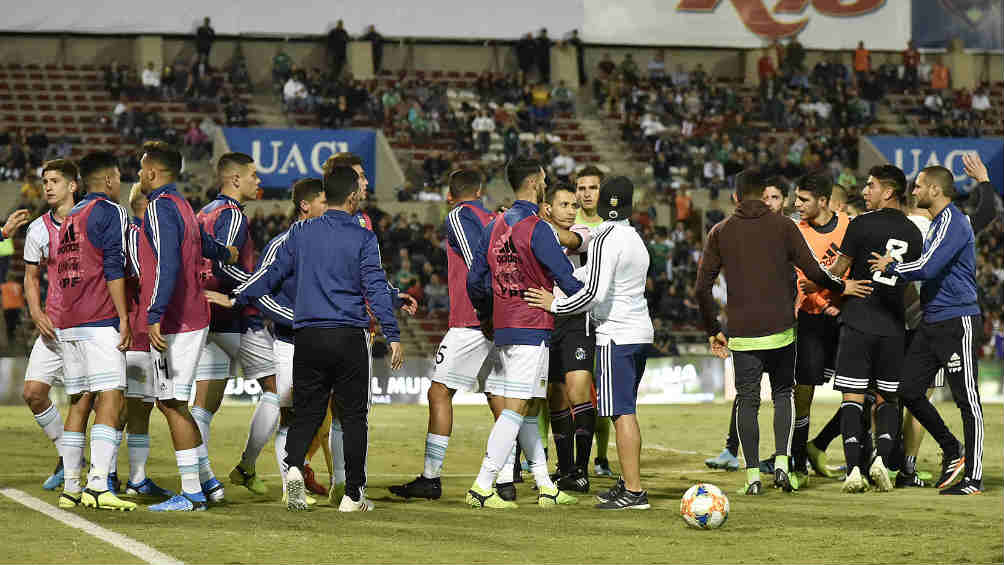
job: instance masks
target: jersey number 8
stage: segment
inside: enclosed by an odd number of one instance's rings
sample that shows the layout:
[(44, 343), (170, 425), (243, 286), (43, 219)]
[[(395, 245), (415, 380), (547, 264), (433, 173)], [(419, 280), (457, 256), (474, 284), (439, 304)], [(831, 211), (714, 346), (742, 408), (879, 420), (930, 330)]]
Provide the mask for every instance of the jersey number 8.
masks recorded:
[[(908, 249), (908, 242), (892, 238), (886, 241), (886, 254), (892, 257), (898, 263), (902, 263), (904, 256)], [(874, 271), (872, 278), (875, 282), (890, 286), (895, 286), (898, 281), (898, 276), (894, 275), (888, 276), (884, 275), (881, 271)]]

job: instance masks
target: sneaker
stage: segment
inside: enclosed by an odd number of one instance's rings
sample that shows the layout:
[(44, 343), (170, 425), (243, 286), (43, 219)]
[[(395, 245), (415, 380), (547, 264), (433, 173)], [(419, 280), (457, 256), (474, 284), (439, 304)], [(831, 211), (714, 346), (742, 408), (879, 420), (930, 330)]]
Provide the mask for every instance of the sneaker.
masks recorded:
[(613, 475), (607, 458), (600, 458), (598, 457), (594, 459), (594, 474), (598, 476), (608, 477), (612, 477)]
[(826, 452), (816, 447), (812, 441), (806, 443), (806, 451), (807, 459), (814, 472), (818, 475), (829, 478), (834, 478), (838, 475), (828, 468)]
[(204, 482), (201, 483), (202, 491), (208, 502), (216, 504), (224, 502), (224, 485), (216, 478), (214, 477)]
[(601, 503), (596, 504), (594, 507), (600, 510), (644, 510), (651, 508), (647, 495), (647, 491), (642, 491), (636, 494), (629, 491), (625, 488), (618, 496)]
[(291, 467), (287, 472), (286, 493), (286, 507), (289, 512), (297, 512), (307, 510), (308, 506), (305, 496), (305, 487), (303, 477), (299, 469), (295, 467)]
[(113, 492), (107, 490), (100, 492), (85, 488), (81, 494), (80, 502), (82, 506), (89, 508), (106, 509), (124, 511), (131, 511), (136, 508), (136, 504), (132, 502), (120, 500)]
[(347, 494), (343, 496), (339, 505), (338, 510), (340, 512), (349, 512), (372, 511), (375, 507), (374, 503), (365, 497), (365, 488), (361, 486), (358, 490), (358, 500), (354, 500)]
[(790, 482), (793, 490), (797, 491), (804, 487), (808, 486), (809, 482), (809, 476), (807, 472), (795, 471), (789, 474)]
[(893, 488), (893, 483), (889, 476), (889, 472), (885, 465), (881, 456), (874, 459), (869, 469), (869, 475), (879, 492), (890, 492)]
[(736, 455), (732, 454), (728, 449), (724, 449), (718, 456), (704, 460), (706, 466), (712, 469), (723, 469), (727, 471), (737, 471), (739, 468), (739, 461)]
[(603, 503), (607, 502), (620, 496), (626, 488), (623, 478), (619, 478), (616, 484), (608, 490), (603, 493), (596, 495), (595, 497), (598, 502)]
[(59, 457), (55, 468), (53, 472), (43, 483), (42, 488), (45, 490), (54, 490), (63, 484), (64, 476), (64, 471), (62, 459), (63, 458)]
[(537, 502), (539, 506), (571, 505), (577, 503), (577, 498), (560, 490), (555, 486), (549, 487), (544, 487), (539, 489)]
[(508, 483), (496, 483), (494, 491), (503, 501), (515, 501), (517, 497), (517, 491), (514, 482), (510, 482)]
[(121, 482), (118, 477), (116, 472), (110, 472), (107, 477), (108, 485), (107, 489), (111, 492), (116, 494), (120, 492), (121, 486)]
[(338, 506), (345, 493), (345, 482), (333, 484), (331, 485), (328, 491), (328, 498), (330, 506)]
[(561, 477), (556, 481), (556, 485), (560, 490), (573, 492), (588, 493), (590, 485), (588, 477), (583, 469), (575, 469), (575, 470)]
[(68, 493), (62, 492), (58, 500), (58, 507), (64, 509), (69, 509), (77, 507), (81, 502), (80, 492), (75, 495)]
[(267, 494), (267, 487), (263, 481), (259, 478), (254, 470), (248, 472), (239, 464), (230, 472), (229, 477), (232, 484), (240, 486), (244, 486), (252, 493), (258, 495), (263, 495)]
[(429, 478), (419, 475), (416, 479), (405, 484), (390, 486), (389, 491), (393, 494), (407, 499), (412, 498), (422, 498), (431, 500), (435, 500), (440, 498), (442, 494), (441, 480), (439, 477), (433, 478)]
[(953, 457), (942, 454), (942, 473), (936, 484), (936, 488), (940, 489), (944, 489), (949, 486), (957, 479), (964, 469), (965, 457), (957, 455)]
[(902, 470), (896, 476), (894, 487), (896, 488), (919, 487), (924, 487), (928, 485), (919, 477), (917, 473), (910, 474), (906, 473)]
[(510, 509), (519, 508), (515, 502), (503, 500), (494, 490), (481, 490), (475, 482), (468, 491), (465, 498), (465, 502), (469, 505), (475, 508), (485, 508)]
[(846, 493), (853, 493), (864, 492), (868, 490), (868, 485), (866, 481), (862, 476), (859, 469), (856, 465), (847, 475), (842, 486), (842, 491)]
[(770, 475), (774, 474), (775, 467), (774, 462), (774, 458), (773, 457), (761, 461), (759, 465), (760, 473), (764, 475)]
[(779, 488), (785, 492), (791, 492), (795, 490), (793, 486), (788, 472), (779, 468), (774, 468), (774, 488)]
[(763, 490), (763, 486), (760, 480), (750, 482), (746, 482), (743, 487), (738, 490), (738, 493), (750, 496), (758, 496), (764, 494)]
[(145, 496), (153, 496), (165, 498), (172, 498), (176, 494), (157, 485), (148, 477), (138, 484), (127, 481), (125, 495), (136, 496), (140, 495)]
[(155, 512), (190, 511), (203, 511), (207, 509), (207, 500), (205, 495), (201, 493), (195, 493), (193, 494), (185, 493), (174, 496), (168, 500), (161, 503), (149, 506), (148, 510)]
[(964, 478), (953, 486), (940, 490), (939, 494), (944, 495), (977, 495), (982, 494), (982, 481), (975, 481), (967, 477)]
[(302, 474), (304, 478), (304, 483), (307, 491), (322, 496), (328, 496), (328, 489), (316, 481), (314, 473), (309, 464), (305, 464), (303, 468)]

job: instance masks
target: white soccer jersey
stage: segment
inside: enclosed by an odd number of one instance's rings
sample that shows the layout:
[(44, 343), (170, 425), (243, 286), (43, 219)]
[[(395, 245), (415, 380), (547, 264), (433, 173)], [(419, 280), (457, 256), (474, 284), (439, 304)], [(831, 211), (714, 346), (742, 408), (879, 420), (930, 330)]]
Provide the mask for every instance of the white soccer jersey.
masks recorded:
[[(39, 264), (42, 259), (48, 259), (49, 249), (49, 235), (43, 215), (37, 218), (29, 224), (25, 240), (23, 258), (26, 263), (35, 264)], [(51, 215), (51, 211), (45, 213)]]
[(550, 310), (557, 315), (568, 316), (583, 312), (590, 312), (597, 334), (608, 337), (618, 344), (653, 343), (654, 332), (644, 294), (649, 264), (648, 250), (639, 235), (626, 220), (606, 221), (595, 229), (588, 248), (586, 265), (574, 271), (575, 277), (586, 284), (578, 293), (566, 298), (555, 298)]

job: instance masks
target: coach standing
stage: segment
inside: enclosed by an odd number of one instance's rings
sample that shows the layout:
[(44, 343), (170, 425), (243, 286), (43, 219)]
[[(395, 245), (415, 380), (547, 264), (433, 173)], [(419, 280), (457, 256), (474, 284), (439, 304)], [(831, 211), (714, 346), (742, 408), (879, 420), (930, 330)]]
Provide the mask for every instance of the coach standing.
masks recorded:
[[(769, 373), (774, 401), (774, 430), (776, 449), (774, 486), (792, 491), (788, 471), (794, 415), (792, 392), (794, 381), (795, 358), (793, 267), (799, 267), (808, 279), (834, 292), (862, 296), (870, 292), (866, 282), (841, 280), (824, 271), (795, 224), (786, 217), (773, 213), (761, 199), (764, 189), (763, 179), (757, 171), (744, 171), (736, 176), (736, 189), (739, 203), (734, 214), (714, 227), (709, 234), (698, 271), (696, 293), (703, 322), (713, 352), (724, 359), (732, 350), (738, 401), (736, 419), (740, 444), (746, 461), (747, 479), (743, 492), (748, 495), (760, 495), (763, 487), (759, 475), (759, 428), (757, 418), (760, 400), (760, 383), (763, 372)], [(728, 291), (727, 304), (728, 338), (717, 318), (718, 308), (712, 294), (712, 288), (721, 270), (725, 273)]]
[(361, 226), (353, 217), (362, 196), (358, 173), (350, 167), (334, 167), (324, 176), (324, 188), (329, 208), (321, 217), (294, 225), (267, 270), (259, 271), (233, 292), (238, 306), (270, 292), (295, 273), (297, 282), (294, 312), (295, 349), (293, 363), (294, 415), (286, 445), (288, 509), (294, 511), (306, 509), (302, 471), (308, 447), (323, 420), (329, 397), (333, 392), (344, 433), (346, 490), (338, 509), (344, 512), (372, 510), (374, 504), (365, 498), (368, 396), (371, 374), (371, 357), (369, 346), (367, 302), (375, 314), (390, 345), (392, 368), (397, 369), (403, 365), (404, 354), (393, 309), (393, 298), (383, 270), (375, 234)]

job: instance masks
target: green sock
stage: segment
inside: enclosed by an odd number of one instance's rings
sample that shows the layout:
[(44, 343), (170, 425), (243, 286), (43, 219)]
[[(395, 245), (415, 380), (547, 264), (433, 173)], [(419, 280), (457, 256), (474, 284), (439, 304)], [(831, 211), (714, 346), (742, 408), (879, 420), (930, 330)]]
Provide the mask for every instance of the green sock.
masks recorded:
[(760, 471), (758, 467), (752, 468), (746, 468), (747, 474), (747, 484), (751, 484), (755, 482), (760, 481)]
[(775, 458), (775, 469), (780, 469), (787, 473), (789, 470), (788, 462), (789, 458), (788, 456), (777, 455)]
[(544, 446), (548, 447), (550, 439), (549, 435), (550, 427), (550, 413), (548, 404), (545, 402), (541, 402), (538, 414), (538, 431)]

